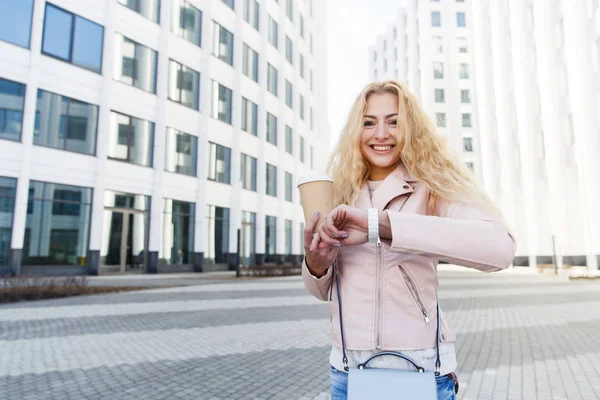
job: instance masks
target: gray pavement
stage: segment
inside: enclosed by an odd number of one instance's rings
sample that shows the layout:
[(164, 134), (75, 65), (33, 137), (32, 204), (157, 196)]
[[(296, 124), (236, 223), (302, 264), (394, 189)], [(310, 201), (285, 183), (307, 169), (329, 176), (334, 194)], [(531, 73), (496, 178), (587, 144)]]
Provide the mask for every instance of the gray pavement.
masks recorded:
[[(305, 294), (299, 277), (235, 280), (227, 273), (199, 278), (191, 276), (93, 278), (106, 282), (149, 281), (156, 286), (172, 286), (178, 281), (195, 282), (188, 286), (6, 305), (0, 307), (0, 400), (47, 399), (328, 399), (329, 318), (327, 305)], [(508, 272), (489, 274), (468, 271), (444, 270), (440, 272), (440, 301), (451, 326), (458, 334), (457, 348), (462, 399), (600, 399), (600, 281), (569, 282), (562, 278)]]

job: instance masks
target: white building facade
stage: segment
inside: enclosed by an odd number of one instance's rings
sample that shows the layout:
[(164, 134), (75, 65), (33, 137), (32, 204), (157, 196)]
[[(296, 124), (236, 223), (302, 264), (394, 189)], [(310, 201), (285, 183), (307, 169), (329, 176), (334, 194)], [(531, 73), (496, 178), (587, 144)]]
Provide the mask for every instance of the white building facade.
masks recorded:
[(600, 93), (600, 69), (599, 64), (600, 20), (598, 1), (576, 0), (537, 1), (533, 0), (471, 0), (472, 11), (476, 84), (479, 96), (477, 101), (482, 145), (483, 181), (486, 189), (496, 201), (513, 227), (518, 239), (518, 250), (514, 265), (531, 266), (552, 263), (554, 255), (559, 266), (567, 264), (597, 269), (600, 250), (600, 157), (599, 119)]
[[(301, 262), (303, 218), (296, 184), (298, 177), (323, 169), (329, 145), (326, 85), (326, 8), (322, 2), (311, 0), (109, 0), (65, 1), (25, 0), (0, 4), (0, 273), (42, 274), (131, 272), (202, 271), (268, 263), (297, 263)], [(238, 229), (240, 233), (240, 259), (238, 255)]]
[(474, 57), (472, 49), (470, 7), (468, 3), (452, 0), (428, 1), (406, 0), (402, 3), (396, 18), (378, 39), (376, 44), (369, 49), (369, 75), (371, 80), (395, 79), (402, 83), (419, 98), (425, 110), (437, 124), (440, 133), (446, 137), (449, 143), (460, 155), (469, 168), (479, 177), (482, 171), (481, 164), (475, 89), (473, 69)]

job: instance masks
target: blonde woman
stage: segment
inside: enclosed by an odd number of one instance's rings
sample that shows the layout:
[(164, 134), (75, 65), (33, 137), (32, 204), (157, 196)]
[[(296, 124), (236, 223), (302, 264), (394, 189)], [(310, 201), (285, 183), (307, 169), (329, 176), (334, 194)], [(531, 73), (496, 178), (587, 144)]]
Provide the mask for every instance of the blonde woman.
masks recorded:
[[(303, 279), (306, 290), (320, 300), (329, 301), (332, 316), (330, 365), (331, 392), (333, 400), (345, 400), (347, 395), (347, 370), (363, 362), (373, 355), (385, 350), (401, 352), (427, 371), (435, 371), (439, 400), (454, 399), (458, 381), (454, 372), (457, 366), (454, 343), (456, 339), (440, 309), (438, 321), (437, 288), (437, 263), (442, 261), (490, 272), (504, 269), (511, 265), (517, 244), (506, 228), (498, 211), (474, 181), (474, 177), (448, 148), (445, 139), (439, 135), (413, 94), (397, 81), (370, 83), (357, 97), (327, 169), (334, 182), (334, 203), (337, 207), (327, 215), (324, 222), (312, 233), (319, 216), (318, 211), (306, 226), (304, 233), (305, 262), (303, 266)], [(401, 358), (386, 355), (373, 359), (369, 367), (412, 370), (412, 364)], [(343, 302), (343, 348), (340, 328), (340, 311), (337, 301), (338, 293)], [(336, 273), (340, 292), (336, 288)]]

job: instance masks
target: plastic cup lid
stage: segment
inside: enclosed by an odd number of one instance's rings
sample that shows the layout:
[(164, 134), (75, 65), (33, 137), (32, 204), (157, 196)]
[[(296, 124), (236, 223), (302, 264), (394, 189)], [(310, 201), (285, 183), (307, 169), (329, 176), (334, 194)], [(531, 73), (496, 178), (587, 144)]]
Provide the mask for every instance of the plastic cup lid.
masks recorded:
[(332, 178), (329, 175), (325, 174), (315, 174), (313, 175), (305, 176), (300, 178), (298, 182), (297, 186), (299, 186), (306, 183), (318, 181), (328, 181), (333, 182)]

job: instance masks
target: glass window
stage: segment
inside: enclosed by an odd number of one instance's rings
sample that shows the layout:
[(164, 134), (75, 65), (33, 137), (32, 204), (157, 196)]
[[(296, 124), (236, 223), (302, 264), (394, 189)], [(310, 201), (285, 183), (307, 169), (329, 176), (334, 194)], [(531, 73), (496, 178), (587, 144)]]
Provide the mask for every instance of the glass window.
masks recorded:
[(95, 154), (97, 132), (98, 114), (99, 107), (97, 106), (59, 95), (44, 91), (38, 90), (33, 144), (92, 155)]
[(254, 29), (259, 30), (259, 4), (257, 0), (245, 0), (244, 16), (244, 20), (251, 25)]
[(0, 40), (8, 42), (22, 47), (29, 48), (32, 22), (33, 6), (34, 0), (19, 0), (17, 1), (5, 0), (0, 2)]
[(300, 36), (303, 38), (305, 38), (304, 20), (303, 16), (301, 15), (299, 15), (300, 24), (299, 25)]
[(278, 70), (274, 68), (271, 64), (268, 64), (267, 77), (267, 90), (273, 94), (273, 95), (278, 96)]
[(230, 209), (211, 205), (207, 205), (207, 231), (205, 247), (205, 263), (210, 264), (222, 264), (228, 262), (230, 223)]
[(436, 113), (436, 122), (438, 127), (446, 127), (446, 113)]
[(466, 162), (467, 167), (473, 172), (475, 172), (474, 162)]
[(305, 111), (304, 102), (304, 98), (301, 94), (299, 97), (300, 113), (300, 118), (303, 120), (305, 120)]
[(256, 213), (246, 211), (242, 211), (241, 243), (240, 245), (241, 249), (241, 256), (242, 258), (241, 263), (244, 265), (254, 265), (255, 259), (256, 227)]
[(291, 262), (292, 250), (292, 220), (285, 219), (285, 224), (285, 258), (286, 262)]
[(458, 12), (456, 13), (457, 21), (457, 27), (465, 27), (466, 25), (465, 13), (463, 12)]
[(195, 110), (199, 110), (200, 86), (200, 74), (196, 71), (181, 64), (173, 60), (169, 60), (169, 89), (168, 98), (171, 100), (193, 109)]
[(165, 167), (165, 171), (177, 173), (192, 176), (197, 176), (197, 137), (185, 133), (172, 128), (167, 128), (166, 142), (165, 146), (166, 150)]
[(241, 153), (241, 172), (242, 188), (248, 190), (257, 192), (257, 159), (251, 156)]
[(267, 122), (266, 131), (267, 141), (272, 144), (276, 146), (277, 146), (277, 117), (276, 117), (272, 114), (268, 112), (267, 111), (267, 115), (266, 124)]
[(471, 138), (463, 138), (463, 148), (465, 152), (473, 152), (473, 139)]
[(440, 36), (434, 36), (432, 37), (433, 41), (435, 50), (436, 48), (437, 53), (443, 53), (443, 38)]
[(258, 107), (256, 104), (245, 98), (242, 98), (242, 118), (241, 129), (257, 137), (258, 131)]
[(156, 93), (156, 77), (158, 56), (157, 52), (149, 48), (131, 40), (117, 33), (117, 39), (116, 43), (117, 51), (117, 67), (115, 70), (115, 79), (124, 83), (152, 93)]
[(218, 22), (213, 21), (213, 54), (220, 59), (229, 65), (233, 65), (233, 34), (229, 31), (217, 23)]
[(232, 91), (228, 88), (222, 85), (215, 81), (213, 81), (213, 91), (212, 114), (213, 118), (220, 120), (231, 125), (232, 123)]
[(42, 53), (62, 60), (92, 71), (100, 73), (102, 65), (103, 35), (104, 31), (103, 27), (86, 19), (59, 8), (47, 2), (45, 12), (43, 38), (42, 49)]
[(433, 27), (441, 27), (441, 16), (440, 12), (436, 11), (432, 11), (434, 12), (431, 12), (431, 22)]
[(25, 238), (23, 246), (22, 265), (85, 265), (85, 259), (87, 255), (91, 215), (92, 193), (91, 188), (64, 185), (34, 181), (30, 181), (29, 194), (30, 213), (27, 213)]
[(468, 89), (461, 89), (461, 102), (464, 103), (471, 103), (470, 92), (470, 90)]
[(160, 19), (160, 0), (119, 0), (119, 3), (136, 12), (140, 14), (150, 20), (154, 22), (159, 23)]
[(286, 125), (285, 128), (285, 151), (290, 154), (293, 154), (293, 131), (291, 127)]
[(313, 91), (313, 72), (311, 68), (309, 75), (309, 88), (312, 93)]
[(170, 265), (193, 264), (194, 238), (195, 214), (195, 204), (186, 202), (169, 199), (165, 199), (165, 205), (162, 217), (163, 226), (162, 229), (162, 242), (159, 254), (159, 265)]
[(277, 217), (273, 216), (266, 215), (266, 219), (265, 230), (266, 234), (265, 241), (265, 262), (270, 263), (276, 262), (276, 246), (277, 232), (276, 234), (277, 226)]
[(289, 20), (293, 22), (293, 0), (286, 0), (286, 15)]
[(469, 77), (469, 73), (468, 64), (466, 63), (460, 63), (460, 71), (459, 73), (460, 79), (468, 79)]
[(173, 12), (171, 31), (175, 34), (196, 45), (201, 47), (202, 15), (202, 11), (191, 5), (188, 1), (182, 0), (173, 0)]
[(304, 58), (302, 54), (300, 54), (299, 57), (299, 69), (300, 75), (303, 79), (304, 77)]
[(305, 162), (305, 146), (304, 139), (301, 135), (300, 137), (300, 141), (299, 145), (300, 151), (300, 160), (301, 162)]
[(287, 80), (284, 82), (286, 83), (285, 88), (285, 92), (286, 104), (289, 108), (293, 109), (293, 88), (291, 83)]
[(276, 21), (270, 16), (269, 15), (268, 36), (268, 40), (271, 45), (272, 45), (276, 48), (278, 48), (278, 25)]
[(142, 166), (151, 167), (153, 158), (154, 123), (112, 111), (111, 114), (111, 129), (109, 137), (108, 155), (109, 159), (119, 160)]
[(310, 53), (313, 54), (314, 54), (313, 49), (313, 35), (312, 32), (310, 35), (310, 39), (309, 43)]
[(314, 108), (310, 107), (310, 129), (313, 130), (314, 130), (313, 119), (313, 109)]
[(233, 10), (234, 8), (234, 0), (222, 0), (223, 2), (224, 3)]
[(285, 174), (285, 200), (289, 202), (293, 202), (293, 186), (292, 182), (293, 178), (292, 179), (292, 174), (286, 171)]
[(209, 142), (209, 162), (207, 180), (228, 184), (230, 184), (231, 166), (231, 149), (214, 143)]
[(245, 43), (243, 45), (243, 73), (248, 77), (257, 83), (258, 81), (259, 72), (258, 67), (258, 53), (255, 51)]
[(438, 103), (444, 103), (445, 101), (445, 96), (444, 89), (435, 89), (435, 102)]
[(462, 116), (462, 126), (465, 127), (470, 127), (472, 126), (471, 115), (470, 113), (463, 113)]
[(468, 43), (466, 38), (458, 38), (459, 52), (460, 53), (467, 53), (468, 51)]
[(434, 62), (433, 64), (434, 74), (434, 78), (437, 79), (442, 79), (444, 78), (443, 67), (443, 63), (439, 62)]
[(23, 116), (25, 93), (25, 85), (20, 83), (0, 78), (0, 139), (5, 139), (17, 141), (21, 139)]
[(310, 165), (311, 169), (314, 169), (314, 148), (311, 144), (310, 149)]
[(292, 66), (293, 64), (293, 43), (291, 39), (286, 35), (286, 50), (285, 48), (286, 55), (286, 59)]
[(17, 179), (12, 178), (0, 177), (0, 266), (7, 266), (9, 263), (9, 259), (11, 251), (11, 240), (15, 203)]
[(268, 163), (267, 162), (266, 175), (266, 194), (272, 196), (277, 196), (277, 167)]

